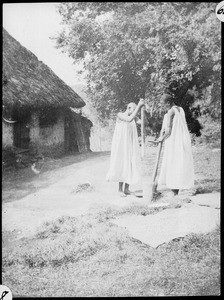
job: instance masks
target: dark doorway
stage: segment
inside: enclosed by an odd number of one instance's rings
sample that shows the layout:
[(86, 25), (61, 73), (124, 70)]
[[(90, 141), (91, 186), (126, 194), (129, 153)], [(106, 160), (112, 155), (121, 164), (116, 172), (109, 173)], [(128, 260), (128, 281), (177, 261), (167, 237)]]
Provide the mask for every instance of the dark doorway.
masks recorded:
[(13, 120), (15, 120), (17, 121), (14, 125), (13, 133), (14, 137), (14, 146), (18, 148), (27, 149), (29, 149), (30, 141), (30, 127), (31, 113), (26, 111), (26, 110), (21, 108), (21, 109), (16, 108), (16, 109), (13, 110), (12, 115)]
[(29, 126), (24, 123), (22, 123), (18, 122), (14, 124), (14, 146), (18, 148), (27, 149), (29, 148), (30, 138), (30, 130)]
[(73, 116), (69, 113), (65, 115), (65, 151), (68, 152), (79, 152), (78, 144), (77, 143), (77, 136), (75, 128), (75, 121)]

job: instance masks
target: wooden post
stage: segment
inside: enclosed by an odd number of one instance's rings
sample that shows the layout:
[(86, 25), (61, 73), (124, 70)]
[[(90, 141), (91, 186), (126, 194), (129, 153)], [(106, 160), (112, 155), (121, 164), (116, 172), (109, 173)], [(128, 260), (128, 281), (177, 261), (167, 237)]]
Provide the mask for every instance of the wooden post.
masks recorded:
[(152, 181), (151, 188), (148, 200), (148, 205), (153, 201), (155, 193), (156, 193), (157, 187), (157, 176), (159, 163), (162, 149), (162, 142), (160, 142), (158, 146), (157, 154), (156, 156), (156, 160), (154, 168), (152, 177)]
[[(145, 115), (145, 109), (144, 105), (141, 109), (141, 149), (142, 165), (142, 169), (144, 169), (145, 163), (145, 158), (144, 160), (145, 152)], [(150, 180), (149, 176), (145, 174), (142, 178), (142, 194), (145, 204), (146, 202), (147, 204), (150, 193), (149, 185), (150, 181)]]
[(141, 155), (143, 159), (145, 152), (145, 122), (144, 117), (145, 113), (144, 110), (145, 110), (144, 105), (141, 109)]

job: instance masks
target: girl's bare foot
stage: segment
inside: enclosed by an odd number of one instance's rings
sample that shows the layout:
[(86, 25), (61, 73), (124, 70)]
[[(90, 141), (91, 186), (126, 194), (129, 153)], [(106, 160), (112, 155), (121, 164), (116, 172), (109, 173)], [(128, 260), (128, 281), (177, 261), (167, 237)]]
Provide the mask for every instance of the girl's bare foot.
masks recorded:
[(131, 195), (132, 193), (129, 189), (129, 184), (125, 183), (124, 192), (126, 195)]
[(127, 195), (131, 195), (133, 193), (129, 190), (124, 190), (124, 193)]

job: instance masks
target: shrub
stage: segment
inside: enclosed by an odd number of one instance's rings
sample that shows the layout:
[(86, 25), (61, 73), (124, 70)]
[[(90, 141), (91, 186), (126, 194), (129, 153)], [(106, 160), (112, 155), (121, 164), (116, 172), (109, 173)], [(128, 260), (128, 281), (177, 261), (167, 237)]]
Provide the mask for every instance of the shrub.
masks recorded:
[(195, 144), (199, 143), (200, 144), (204, 144), (202, 143), (209, 144), (215, 144), (218, 146), (220, 146), (221, 134), (221, 120), (214, 120), (209, 116), (202, 116), (199, 118), (199, 122), (202, 124), (203, 128), (201, 131), (201, 135), (200, 137), (196, 137), (193, 133), (192, 136), (192, 142)]

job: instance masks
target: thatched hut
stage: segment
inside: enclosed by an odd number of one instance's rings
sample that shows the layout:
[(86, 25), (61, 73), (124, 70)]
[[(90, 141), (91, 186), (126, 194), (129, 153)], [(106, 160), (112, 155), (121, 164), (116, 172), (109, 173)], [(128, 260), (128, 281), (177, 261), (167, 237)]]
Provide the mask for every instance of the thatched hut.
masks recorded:
[[(42, 62), (31, 52), (24, 47), (16, 40), (3, 28), (3, 132), (3, 149), (9, 148), (16, 149), (24, 149), (33, 152), (50, 155), (59, 155), (70, 151), (75, 152), (81, 152), (90, 150), (89, 141), (90, 129), (92, 125), (91, 121), (81, 115), (79, 109), (85, 106), (85, 101), (67, 85), (47, 66)], [(70, 107), (74, 108), (72, 112)]]

